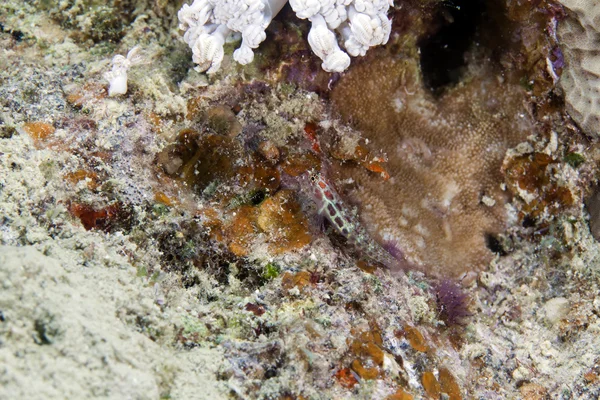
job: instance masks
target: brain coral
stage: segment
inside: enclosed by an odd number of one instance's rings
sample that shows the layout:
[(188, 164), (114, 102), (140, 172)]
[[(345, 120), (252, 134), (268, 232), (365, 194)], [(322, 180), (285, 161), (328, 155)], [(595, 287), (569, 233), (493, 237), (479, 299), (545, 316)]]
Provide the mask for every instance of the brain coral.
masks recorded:
[(503, 180), (501, 165), (507, 149), (520, 143), (532, 130), (533, 124), (525, 107), (525, 91), (521, 86), (504, 82), (493, 73), (477, 72), (436, 98), (423, 86), (417, 59), (403, 59), (383, 54), (383, 50), (371, 58), (355, 66), (341, 80), (331, 96), (335, 107), (344, 119), (352, 122), (373, 149), (381, 149), (389, 160), (384, 166), (390, 176), (389, 180), (352, 163), (341, 163), (333, 168), (335, 177), (340, 182), (353, 182), (340, 190), (359, 204), (364, 222), (379, 240), (392, 243), (401, 249), (413, 265), (433, 275), (458, 277), (468, 271), (480, 269), (490, 261), (492, 253), (486, 245), (486, 238), (502, 229), (506, 220), (506, 195), (500, 187)]
[(565, 66), (561, 79), (561, 85), (565, 93), (567, 109), (572, 118), (589, 134), (599, 136), (600, 132), (600, 3), (596, 0), (561, 0), (562, 4), (570, 11), (567, 18), (559, 24), (558, 34), (565, 60)]

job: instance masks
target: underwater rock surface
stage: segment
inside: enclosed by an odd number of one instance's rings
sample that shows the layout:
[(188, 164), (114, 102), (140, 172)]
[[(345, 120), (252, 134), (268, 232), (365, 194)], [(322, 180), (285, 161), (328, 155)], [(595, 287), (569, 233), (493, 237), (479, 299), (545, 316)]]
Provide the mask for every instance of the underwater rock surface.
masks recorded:
[[(389, 43), (356, 60), (346, 74), (326, 74), (306, 43), (310, 23), (298, 20), (287, 7), (270, 25), (253, 63), (243, 67), (231, 62), (236, 43), (226, 45), (221, 69), (212, 77), (196, 72), (175, 16), (183, 1), (112, 1), (24, 2), (12, 0), (0, 3), (0, 333), (0, 398), (342, 399), (511, 398), (597, 399), (600, 393), (600, 245), (595, 238), (597, 211), (588, 201), (599, 178), (600, 152), (594, 137), (572, 121), (557, 82), (562, 68), (548, 69), (547, 59), (555, 63), (558, 43), (549, 28), (562, 11), (558, 5), (547, 1), (405, 2), (391, 7), (392, 30)], [(308, 189), (307, 176), (320, 171), (343, 200), (345, 213), (395, 256), (405, 255), (405, 270), (389, 270), (365, 256), (327, 222)], [(106, 75), (116, 54), (125, 55), (137, 45), (139, 58), (127, 68), (127, 93), (110, 97)]]

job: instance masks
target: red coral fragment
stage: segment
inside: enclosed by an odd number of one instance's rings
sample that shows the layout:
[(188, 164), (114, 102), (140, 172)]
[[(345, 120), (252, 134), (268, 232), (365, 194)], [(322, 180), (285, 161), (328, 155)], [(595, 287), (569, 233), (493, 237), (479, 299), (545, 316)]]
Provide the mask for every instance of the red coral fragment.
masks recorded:
[(354, 374), (350, 368), (343, 368), (338, 371), (335, 375), (335, 376), (337, 380), (340, 384), (342, 386), (349, 389), (353, 388), (358, 382)]
[(263, 315), (266, 311), (264, 307), (258, 304), (251, 303), (247, 303), (245, 306), (245, 310), (248, 311), (252, 312), (254, 315), (259, 316)]
[(312, 146), (312, 150), (316, 153), (321, 155), (322, 151), (316, 134), (318, 126), (314, 123), (310, 122), (305, 125), (304, 129), (306, 136), (309, 140)]
[(97, 229), (105, 231), (110, 231), (116, 221), (124, 217), (124, 211), (120, 203), (114, 203), (98, 210), (95, 210), (92, 206), (80, 203), (70, 202), (67, 207), (70, 213), (75, 217), (79, 218), (81, 222), (86, 230)]

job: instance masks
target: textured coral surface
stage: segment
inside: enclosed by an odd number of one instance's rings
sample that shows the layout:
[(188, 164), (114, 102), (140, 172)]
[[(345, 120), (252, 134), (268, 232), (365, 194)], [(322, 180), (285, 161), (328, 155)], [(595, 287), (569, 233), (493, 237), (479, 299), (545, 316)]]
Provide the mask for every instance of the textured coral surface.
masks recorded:
[(480, 270), (489, 263), (493, 255), (486, 243), (486, 236), (498, 233), (505, 225), (505, 195), (501, 189), (502, 177), (500, 169), (507, 149), (518, 144), (533, 132), (533, 123), (524, 107), (525, 91), (517, 85), (500, 84), (493, 78), (475, 78), (434, 99), (422, 84), (414, 62), (403, 60), (391, 60), (375, 56), (372, 61), (367, 61), (352, 69), (340, 82), (332, 94), (335, 107), (342, 117), (353, 122), (369, 141), (372, 148), (383, 149), (387, 162), (383, 165), (390, 178), (386, 180), (363, 168), (340, 168), (341, 181), (351, 176), (355, 183), (348, 190), (348, 194), (362, 204), (364, 221), (384, 240), (396, 243), (406, 254), (411, 264), (437, 276), (459, 276), (469, 271)]
[(561, 80), (561, 85), (565, 92), (565, 98), (569, 112), (575, 121), (589, 134), (597, 137), (600, 133), (600, 8), (597, 1), (564, 0), (560, 2), (569, 10), (566, 18), (559, 23), (558, 34), (561, 42), (565, 60), (565, 68)]

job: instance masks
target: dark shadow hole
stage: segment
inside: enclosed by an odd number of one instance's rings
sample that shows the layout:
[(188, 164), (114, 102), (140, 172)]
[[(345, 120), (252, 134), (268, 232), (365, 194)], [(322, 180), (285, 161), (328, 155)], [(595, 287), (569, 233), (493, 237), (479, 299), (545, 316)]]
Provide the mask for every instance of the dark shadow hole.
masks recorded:
[(502, 245), (501, 241), (495, 236), (489, 233), (485, 235), (486, 245), (492, 252), (497, 254), (501, 256), (504, 256), (508, 254)]
[(251, 194), (250, 199), (251, 203), (254, 205), (258, 205), (264, 201), (266, 197), (266, 193), (264, 189), (260, 189)]
[(454, 0), (441, 3), (433, 20), (434, 32), (422, 40), (419, 44), (421, 55), (421, 67), (425, 84), (436, 96), (442, 94), (445, 88), (458, 83), (466, 70), (465, 54), (475, 41), (481, 18), (485, 10), (483, 0)]

